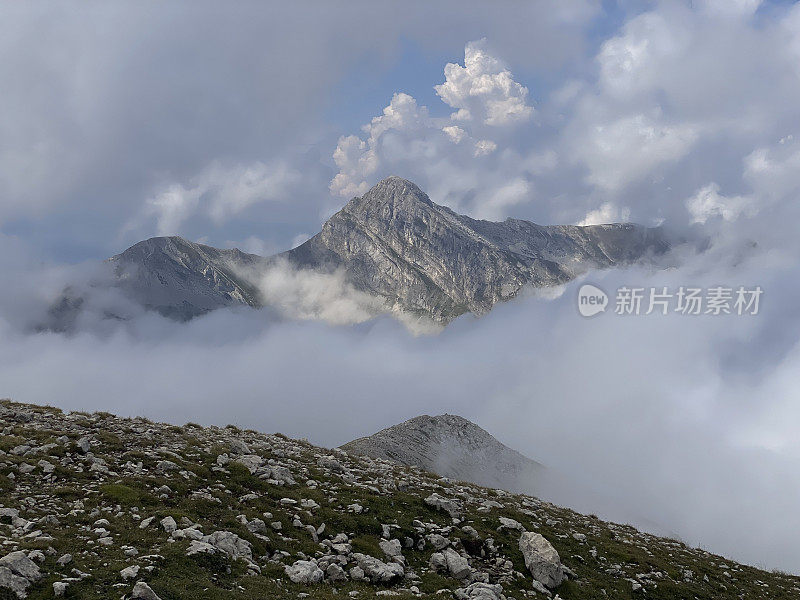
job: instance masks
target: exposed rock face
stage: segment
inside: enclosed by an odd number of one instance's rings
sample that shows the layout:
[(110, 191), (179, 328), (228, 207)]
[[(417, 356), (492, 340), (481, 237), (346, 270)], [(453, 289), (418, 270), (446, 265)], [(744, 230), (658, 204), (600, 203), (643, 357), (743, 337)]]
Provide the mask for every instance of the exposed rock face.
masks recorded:
[[(515, 297), (524, 286), (543, 287), (561, 284), (592, 268), (604, 268), (636, 262), (669, 249), (662, 231), (629, 224), (587, 226), (541, 226), (527, 221), (510, 219), (503, 222), (478, 221), (433, 203), (415, 184), (395, 176), (379, 181), (365, 196), (353, 199), (325, 223), (321, 232), (297, 248), (270, 258), (193, 243), (177, 236), (152, 238), (138, 243), (109, 260), (115, 285), (132, 301), (171, 318), (187, 320), (218, 308), (239, 305), (259, 307), (266, 301), (254, 283), (269, 269), (285, 264), (296, 269), (327, 273), (342, 270), (352, 288), (376, 299), (385, 309), (423, 316), (444, 324), (463, 313), (484, 314), (499, 302)], [(44, 329), (69, 330), (86, 304), (84, 296), (70, 289), (52, 306)]]
[(428, 416), (424, 415), (383, 430), (373, 435), (355, 440), (342, 447), (349, 452), (420, 467), (443, 476), (487, 486), (511, 490), (530, 489), (543, 468), (540, 464), (505, 446), (483, 429), (464, 418), (454, 415)]
[(221, 307), (238, 305), (261, 306), (254, 287), (246, 280), (237, 274), (237, 270), (256, 268), (266, 266), (266, 259), (236, 250), (223, 250), (190, 242), (182, 238), (175, 236), (152, 238), (138, 243), (124, 252), (109, 259), (114, 268), (117, 284), (128, 296), (150, 309), (157, 311), (166, 316), (180, 320), (187, 320)]
[(557, 550), (541, 535), (534, 532), (525, 532), (520, 536), (519, 546), (524, 558), (525, 564), (536, 581), (549, 588), (554, 588), (561, 584), (566, 577)]
[(344, 268), (356, 288), (384, 298), (393, 307), (430, 316), (443, 323), (465, 312), (486, 313), (495, 303), (515, 297), (523, 286), (545, 287), (564, 283), (591, 268), (605, 268), (639, 260), (653, 252), (662, 252), (669, 247), (660, 231), (629, 224), (587, 226), (540, 226), (528, 221), (509, 219), (502, 223), (475, 220), (434, 203), (412, 182), (396, 177), (390, 177), (381, 181), (362, 197), (355, 198), (325, 223), (321, 232), (305, 243), (283, 255), (298, 267), (318, 269)]

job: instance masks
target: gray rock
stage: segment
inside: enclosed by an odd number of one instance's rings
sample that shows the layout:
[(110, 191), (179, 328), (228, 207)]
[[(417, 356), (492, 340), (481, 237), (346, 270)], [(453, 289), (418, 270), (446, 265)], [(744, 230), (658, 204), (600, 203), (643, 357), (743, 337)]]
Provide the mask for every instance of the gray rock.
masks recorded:
[(444, 498), (437, 493), (434, 493), (425, 498), (425, 503), (434, 508), (445, 511), (452, 517), (457, 517), (463, 509), (461, 502), (455, 499)]
[(385, 563), (377, 558), (359, 553), (353, 553), (353, 558), (369, 580), (374, 583), (389, 583), (404, 576), (404, 569), (402, 565), (395, 563)]
[(550, 589), (555, 588), (566, 579), (557, 550), (541, 535), (534, 532), (524, 532), (520, 537), (519, 546), (524, 558), (526, 565), (534, 579)]
[(145, 582), (141, 581), (135, 584), (130, 597), (130, 600), (162, 600)]
[(8, 554), (0, 560), (0, 567), (4, 567), (8, 569), (14, 574), (24, 578), (31, 582), (36, 582), (42, 577), (38, 566), (22, 551), (16, 551)]
[(136, 565), (132, 565), (121, 570), (120, 575), (122, 579), (126, 581), (137, 577), (140, 569), (140, 567)]
[(471, 571), (468, 560), (459, 554), (452, 548), (446, 548), (442, 553), (445, 560), (446, 566), (450, 574), (457, 579), (464, 579), (470, 575)]
[(380, 548), (388, 558), (395, 562), (404, 563), (402, 552), (402, 546), (400, 541), (396, 539), (390, 540), (381, 540), (379, 543)]
[(323, 580), (324, 576), (323, 572), (314, 561), (299, 560), (291, 565), (285, 567), (285, 571), (290, 580), (295, 583), (304, 584), (311, 584), (318, 583)]
[(0, 566), (0, 589), (7, 588), (16, 593), (19, 598), (23, 599), (27, 597), (27, 590), (31, 583), (29, 580), (15, 573), (9, 568)]
[(174, 518), (170, 516), (168, 516), (161, 519), (160, 523), (162, 527), (168, 534), (172, 534), (177, 528), (177, 524)]
[(208, 536), (205, 536), (202, 540), (228, 555), (233, 561), (241, 557), (252, 562), (252, 552), (251, 543), (228, 531), (217, 531)]
[(76, 441), (76, 445), (79, 451), (84, 454), (88, 453), (91, 447), (90, 443), (90, 439), (88, 436), (84, 436)]
[(215, 547), (208, 543), (200, 541), (192, 540), (186, 552), (187, 556), (190, 556), (198, 554), (214, 554), (218, 551)]
[(481, 582), (477, 582), (471, 584), (465, 588), (460, 589), (456, 591), (456, 598), (460, 600), (501, 600), (505, 597), (502, 594), (502, 586), (497, 584), (490, 584)]
[(328, 580), (332, 582), (344, 581), (347, 580), (347, 576), (343, 568), (339, 565), (335, 563), (331, 563), (325, 570), (325, 575)]

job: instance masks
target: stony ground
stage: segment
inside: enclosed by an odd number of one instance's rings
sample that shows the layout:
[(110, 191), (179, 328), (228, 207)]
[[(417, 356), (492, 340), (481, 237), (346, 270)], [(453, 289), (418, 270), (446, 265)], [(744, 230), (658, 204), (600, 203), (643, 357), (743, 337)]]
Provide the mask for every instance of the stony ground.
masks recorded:
[(63, 413), (57, 409), (3, 402), (0, 410), (0, 600), (23, 598), (213, 599), (427, 597), (490, 600), (517, 598), (800, 599), (800, 578), (747, 567), (669, 539), (659, 538), (557, 507), (532, 498), (448, 480), (414, 469), (312, 446), (308, 442), (227, 427), (174, 426), (104, 414)]

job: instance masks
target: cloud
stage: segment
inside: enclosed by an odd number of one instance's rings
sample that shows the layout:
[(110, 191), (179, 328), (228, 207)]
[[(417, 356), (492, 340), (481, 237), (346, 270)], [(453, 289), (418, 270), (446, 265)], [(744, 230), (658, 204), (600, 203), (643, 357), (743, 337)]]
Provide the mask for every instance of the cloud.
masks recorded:
[(445, 67), (445, 82), (434, 87), (439, 97), (449, 106), (458, 110), (451, 115), (452, 120), (462, 121), (474, 119), (491, 126), (507, 125), (519, 121), (527, 121), (533, 115), (533, 107), (527, 104), (528, 98), (528, 89), (514, 80), (510, 71), (502, 66), (499, 60), (488, 53), (486, 38), (466, 44), (464, 56), (464, 66), (449, 62)]
[(637, 114), (606, 123), (599, 123), (576, 143), (574, 156), (585, 164), (589, 171), (587, 181), (605, 191), (614, 192), (639, 181), (647, 176), (664, 163), (673, 162), (685, 156), (698, 138), (698, 132), (690, 125), (670, 125), (643, 114)]
[(626, 208), (620, 208), (609, 202), (605, 202), (597, 209), (590, 211), (579, 224), (584, 226), (591, 225), (605, 224), (619, 222), (627, 222), (630, 218), (630, 210)]
[(719, 194), (720, 187), (714, 182), (701, 189), (692, 197), (687, 200), (687, 207), (692, 217), (692, 223), (704, 223), (713, 216), (719, 216), (728, 221), (734, 220), (744, 213), (752, 211), (753, 198), (742, 196), (727, 197)]
[(510, 208), (523, 202), (534, 194), (533, 176), (555, 166), (551, 152), (520, 154), (508, 144), (507, 133), (498, 132), (499, 126), (511, 124), (525, 125), (534, 110), (526, 104), (528, 89), (513, 80), (511, 73), (487, 52), (485, 39), (465, 45), (465, 67), (450, 63), (445, 66), (445, 83), (434, 88), (447, 105), (458, 110), (447, 118), (432, 117), (428, 107), (419, 105), (415, 98), (405, 93), (395, 93), (384, 111), (362, 127), (363, 137), (353, 135), (341, 136), (332, 157), (339, 171), (331, 181), (330, 192), (344, 198), (362, 195), (383, 176), (396, 174), (413, 180), (431, 195), (433, 200), (481, 218), (503, 219)]
[(291, 200), (293, 188), (302, 181), (301, 173), (283, 162), (279, 161), (272, 164), (257, 163), (227, 167), (214, 162), (194, 176), (186, 184), (172, 183), (149, 199), (143, 211), (127, 228), (134, 229), (141, 227), (150, 217), (156, 219), (158, 235), (173, 235), (180, 231), (181, 225), (190, 217), (201, 214), (220, 224), (258, 203), (271, 202), (287, 202)]
[(286, 318), (297, 320), (318, 320), (334, 325), (350, 325), (364, 322), (389, 311), (381, 300), (363, 292), (359, 292), (349, 284), (343, 271), (328, 273), (294, 269), (288, 264), (280, 262), (255, 278), (262, 302), (275, 309)]

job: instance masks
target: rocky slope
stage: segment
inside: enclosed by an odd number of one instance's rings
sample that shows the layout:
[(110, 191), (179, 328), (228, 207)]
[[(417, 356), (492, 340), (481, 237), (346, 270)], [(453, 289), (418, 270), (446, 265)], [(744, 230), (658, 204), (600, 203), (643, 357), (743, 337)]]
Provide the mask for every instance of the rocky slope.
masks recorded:
[(747, 567), (697, 549), (553, 506), (533, 498), (437, 477), (418, 468), (317, 447), (302, 441), (229, 427), (176, 426), (106, 414), (63, 413), (57, 409), (4, 402), (0, 402), (0, 590), (1, 600), (53, 598), (169, 600), (189, 598), (211, 599), (424, 597), (490, 600), (557, 597), (562, 599), (635, 598), (672, 599), (795, 599), (800, 597), (800, 578)]
[(114, 270), (117, 284), (128, 297), (148, 308), (180, 320), (186, 320), (221, 307), (237, 305), (261, 306), (257, 289), (245, 278), (241, 276), (241, 271), (266, 268), (268, 261), (262, 257), (244, 253), (238, 250), (224, 250), (190, 242), (182, 238), (176, 236), (153, 238), (138, 243), (120, 254), (108, 259)]
[[(669, 246), (662, 231), (629, 224), (587, 226), (540, 226), (530, 222), (510, 219), (500, 223), (475, 220), (433, 203), (415, 184), (397, 177), (390, 177), (380, 182), (361, 198), (355, 198), (325, 223), (321, 232), (297, 248), (269, 258), (192, 243), (178, 236), (153, 238), (140, 242), (108, 261), (113, 270), (112, 281), (91, 284), (95, 288), (111, 285), (141, 306), (182, 321), (218, 308), (239, 305), (258, 307), (268, 301), (257, 285), (269, 268), (291, 268), (326, 273), (344, 271), (347, 284), (377, 300), (386, 310), (421, 316), (444, 324), (466, 311), (483, 315), (496, 303), (515, 297), (524, 286), (543, 287), (561, 284), (592, 268), (607, 268), (643, 260), (665, 251)], [(85, 302), (83, 297), (70, 291), (53, 306), (45, 329), (68, 329)]]
[(543, 466), (502, 444), (486, 431), (463, 417), (452, 415), (427, 416), (423, 415), (385, 429), (367, 437), (360, 438), (342, 446), (348, 452), (417, 467), (453, 479), (467, 481), (484, 486), (514, 491), (532, 490)]
[(413, 183), (398, 177), (388, 177), (380, 182), (362, 197), (355, 198), (325, 223), (321, 232), (302, 245), (282, 255), (299, 268), (328, 269), (343, 268), (356, 288), (381, 297), (393, 308), (424, 314), (444, 323), (465, 312), (484, 314), (498, 302), (514, 298), (524, 286), (543, 287), (561, 284), (592, 268), (606, 268), (641, 260), (667, 249), (668, 243), (661, 231), (630, 224), (617, 224), (590, 226), (540, 226), (528, 221), (509, 219), (501, 223), (475, 220), (434, 203)]

